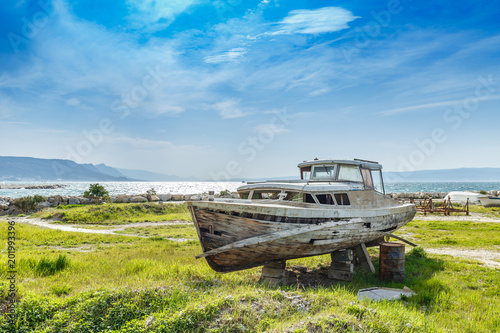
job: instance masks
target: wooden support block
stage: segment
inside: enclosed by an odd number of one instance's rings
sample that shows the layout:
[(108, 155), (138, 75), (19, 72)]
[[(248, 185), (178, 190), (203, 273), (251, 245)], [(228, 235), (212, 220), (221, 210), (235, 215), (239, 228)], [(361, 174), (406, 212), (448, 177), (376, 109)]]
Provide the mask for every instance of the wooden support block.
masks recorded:
[(354, 258), (353, 251), (350, 249), (344, 249), (346, 250), (342, 250), (336, 251), (331, 253), (331, 256), (332, 262), (341, 261), (341, 262), (352, 261)]
[(351, 272), (351, 274), (354, 270), (354, 265), (350, 262), (332, 262), (330, 268), (328, 269), (333, 270), (340, 271)]
[(280, 261), (264, 265), (262, 269), (261, 278), (260, 276), (259, 282), (268, 284), (273, 285), (280, 285), (286, 282), (285, 276), (286, 270), (285, 271), (286, 265), (286, 261)]
[(280, 268), (273, 268), (265, 267), (265, 265), (262, 269), (262, 276), (274, 278), (280, 278), (284, 277), (285, 273), (285, 270)]
[(352, 272), (340, 271), (329, 269), (328, 272), (328, 277), (331, 279), (346, 281), (352, 281), (353, 277), (353, 273)]
[(375, 273), (375, 269), (369, 255), (365, 245), (366, 244), (362, 243), (353, 248), (356, 254), (358, 261), (359, 266), (363, 269), (370, 272)]
[(285, 280), (283, 279), (267, 277), (265, 278), (261, 277), (259, 280), (259, 283), (262, 283), (267, 284), (272, 286), (276, 286), (283, 285), (285, 282)]

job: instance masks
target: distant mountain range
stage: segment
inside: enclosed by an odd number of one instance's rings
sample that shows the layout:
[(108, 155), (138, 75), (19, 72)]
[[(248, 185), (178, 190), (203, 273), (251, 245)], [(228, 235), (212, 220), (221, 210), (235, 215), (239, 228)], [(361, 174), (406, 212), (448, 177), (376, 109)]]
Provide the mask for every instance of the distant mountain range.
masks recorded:
[(194, 178), (186, 178), (162, 174), (139, 170), (119, 169), (108, 166), (104, 164), (79, 164), (71, 160), (55, 159), (43, 159), (27, 157), (20, 157), (0, 156), (0, 181), (183, 181), (198, 180)]
[[(426, 170), (410, 172), (398, 172), (384, 171), (383, 173), (385, 182), (500, 182), (500, 168), (460, 168), (458, 169)], [(243, 180), (248, 181), (262, 181), (270, 179), (277, 180), (286, 179), (288, 180), (299, 179), (298, 176), (290, 176), (288, 177), (260, 178), (258, 179), (232, 179), (232, 181), (239, 181)]]
[(384, 181), (389, 182), (500, 182), (500, 168), (461, 168), (457, 169), (426, 170), (410, 172), (384, 172)]
[[(55, 159), (43, 159), (27, 157), (18, 157), (0, 156), (0, 181), (199, 181), (199, 179), (192, 177), (187, 178), (139, 170), (115, 168), (102, 164), (78, 164), (71, 160)], [(409, 172), (384, 172), (384, 182), (500, 182), (500, 168), (461, 168), (459, 169), (435, 170), (428, 170)], [(230, 181), (260, 181), (268, 179), (298, 179), (297, 175), (288, 177), (276, 177), (252, 179), (233, 179)]]

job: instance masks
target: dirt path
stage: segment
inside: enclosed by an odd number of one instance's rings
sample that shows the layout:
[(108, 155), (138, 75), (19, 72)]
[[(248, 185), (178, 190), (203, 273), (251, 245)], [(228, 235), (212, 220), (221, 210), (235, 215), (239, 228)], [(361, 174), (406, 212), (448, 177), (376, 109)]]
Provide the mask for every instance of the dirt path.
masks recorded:
[(472, 222), (483, 222), (500, 223), (500, 218), (487, 216), (483, 214), (479, 213), (470, 213), (469, 217), (464, 214), (460, 215), (456, 215), (446, 216), (442, 214), (430, 214), (424, 215), (419, 213), (415, 216), (414, 220), (427, 221), (449, 221)]
[[(148, 236), (144, 236), (133, 234), (116, 233), (116, 231), (121, 231), (131, 227), (138, 227), (161, 226), (172, 225), (189, 224), (192, 222), (181, 221), (181, 220), (157, 222), (151, 222), (133, 223), (109, 226), (109, 228), (103, 229), (90, 229), (79, 227), (78, 225), (53, 223), (60, 221), (36, 218), (22, 217), (4, 217), (3, 220), (15, 221), (17, 223), (24, 223), (38, 226), (56, 230), (75, 232), (99, 234), (117, 235), (138, 237), (145, 238), (149, 238)], [(164, 238), (173, 241), (187, 241), (190, 239), (178, 238)]]
[(500, 260), (500, 252), (489, 251), (485, 250), (465, 250), (449, 248), (424, 248), (428, 253), (442, 255), (447, 255), (469, 259), (477, 260), (483, 262), (486, 267), (495, 268), (500, 269), (500, 262), (494, 260)]
[[(192, 222), (180, 221), (154, 222), (131, 223), (122, 225), (111, 226), (106, 229), (92, 229), (82, 228), (77, 225), (65, 224), (54, 224), (55, 220), (49, 220), (36, 218), (20, 217), (2, 217), (0, 220), (11, 220), (17, 223), (24, 223), (52, 229), (65, 231), (98, 234), (119, 235), (146, 238), (149, 237), (133, 234), (118, 234), (114, 231), (120, 231), (132, 227), (164, 226), (169, 225), (189, 224)], [(426, 248), (426, 251), (431, 254), (446, 255), (477, 260), (483, 263), (487, 267), (500, 269), (500, 262), (494, 260), (500, 260), (500, 252), (481, 250), (465, 250), (450, 248)], [(481, 214), (474, 214), (470, 216), (449, 216), (437, 215), (417, 216), (415, 220), (431, 220), (454, 221), (494, 222), (500, 223), (500, 219), (486, 217)], [(174, 238), (164, 238), (166, 239), (180, 242), (187, 241), (190, 239)], [(89, 249), (81, 249), (85, 251)]]

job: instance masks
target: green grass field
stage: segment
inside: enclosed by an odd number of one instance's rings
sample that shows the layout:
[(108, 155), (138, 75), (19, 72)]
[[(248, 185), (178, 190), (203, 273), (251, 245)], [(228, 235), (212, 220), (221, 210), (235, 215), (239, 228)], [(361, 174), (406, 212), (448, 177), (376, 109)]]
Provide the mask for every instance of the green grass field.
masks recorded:
[[(198, 241), (173, 242), (160, 237), (192, 238), (196, 234), (192, 225), (140, 227), (131, 231), (151, 238), (76, 233), (45, 229), (24, 224), (16, 224), (16, 278), (18, 310), (14, 326), (10, 326), (5, 315), (0, 316), (0, 332), (7, 332), (265, 332), (500, 332), (500, 270), (485, 267), (476, 261), (443, 255), (428, 254), (419, 248), (407, 254), (405, 279), (402, 283), (378, 281), (376, 274), (357, 272), (353, 282), (310, 286), (295, 284), (273, 287), (258, 283), (260, 268), (225, 274), (213, 272), (203, 259), (193, 258), (202, 251)], [(400, 230), (400, 235), (408, 235), (425, 247), (450, 247), (460, 249), (498, 249), (499, 230), (496, 223), (443, 222), (414, 221)], [(359, 289), (374, 286), (401, 288), (406, 286), (416, 292), (416, 296), (395, 301), (373, 302), (356, 298)], [(0, 308), (4, 308), (8, 298), (7, 238), (8, 224), (4, 220), (0, 225), (0, 241), (2, 252), (0, 256)], [(329, 255), (288, 261), (287, 266), (301, 265), (310, 268), (297, 281), (323, 274), (330, 261)], [(120, 224), (116, 217), (88, 225)], [(378, 268), (376, 248), (370, 248), (374, 264)], [(74, 207), (60, 209), (70, 211), (83, 209)], [(143, 221), (138, 214), (136, 221)]]
[(419, 221), (417, 215), (416, 220), (411, 222), (394, 234), (399, 235), (409, 235), (418, 245), (433, 247), (446, 247), (453, 246), (462, 248), (477, 249), (495, 249), (500, 250), (500, 223), (472, 222), (462, 222), (424, 221)]
[(144, 227), (130, 227), (120, 231), (115, 231), (115, 233), (122, 234), (134, 234), (142, 236), (156, 237), (171, 238), (175, 238), (190, 239), (197, 240), (198, 238), (196, 230), (193, 224), (187, 225), (183, 224), (181, 225), (152, 226)]
[(184, 204), (164, 203), (147, 203), (143, 204), (111, 204), (89, 205), (69, 205), (43, 210), (43, 211), (33, 215), (44, 219), (55, 219), (65, 223), (84, 223), (109, 225), (114, 224), (123, 224), (137, 222), (150, 222), (159, 221), (182, 220), (192, 221), (189, 212)]

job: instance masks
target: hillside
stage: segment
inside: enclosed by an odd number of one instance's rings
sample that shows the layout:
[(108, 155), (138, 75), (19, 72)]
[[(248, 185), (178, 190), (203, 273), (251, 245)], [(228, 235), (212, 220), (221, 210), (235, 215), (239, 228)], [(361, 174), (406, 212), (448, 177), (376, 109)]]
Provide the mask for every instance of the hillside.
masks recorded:
[(92, 164), (79, 164), (70, 160), (56, 159), (45, 159), (25, 157), (0, 156), (0, 181), (189, 181), (198, 180), (195, 178), (188, 178), (162, 174), (141, 170), (114, 168), (101, 163), (96, 165)]
[(0, 181), (53, 181), (57, 180), (72, 181), (126, 181), (131, 180), (112, 168), (106, 166), (102, 164), (96, 166), (92, 164), (79, 164), (69, 160), (57, 159), (43, 159), (27, 157), (18, 157), (0, 156)]
[(384, 180), (387, 182), (500, 182), (500, 168), (460, 168), (458, 169), (426, 170), (410, 172), (384, 172)]

